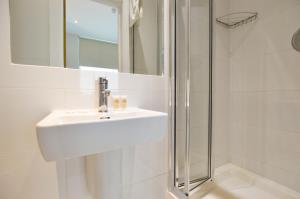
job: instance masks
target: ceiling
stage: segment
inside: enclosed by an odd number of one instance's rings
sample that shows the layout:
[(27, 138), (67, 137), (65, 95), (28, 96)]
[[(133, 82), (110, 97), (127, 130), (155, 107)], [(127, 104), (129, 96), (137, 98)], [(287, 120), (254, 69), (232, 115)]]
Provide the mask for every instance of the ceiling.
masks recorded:
[(116, 43), (118, 42), (118, 16), (116, 7), (117, 5), (117, 0), (68, 0), (66, 7), (66, 14), (67, 32), (78, 35), (79, 37), (91, 39)]

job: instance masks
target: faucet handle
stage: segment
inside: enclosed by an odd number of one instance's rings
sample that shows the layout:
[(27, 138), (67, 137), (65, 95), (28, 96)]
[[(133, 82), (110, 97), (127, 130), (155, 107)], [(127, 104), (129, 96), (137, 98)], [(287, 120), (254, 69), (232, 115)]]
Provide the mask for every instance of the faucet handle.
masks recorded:
[(104, 77), (99, 77), (100, 83), (102, 82), (100, 81), (107, 81), (107, 77), (106, 76)]
[(104, 77), (100, 77), (99, 80), (99, 85), (101, 86), (102, 84), (103, 88), (107, 89), (108, 87), (108, 79), (106, 77), (102, 78)]
[(102, 84), (107, 84), (108, 83), (108, 79), (105, 77), (99, 77), (99, 83)]

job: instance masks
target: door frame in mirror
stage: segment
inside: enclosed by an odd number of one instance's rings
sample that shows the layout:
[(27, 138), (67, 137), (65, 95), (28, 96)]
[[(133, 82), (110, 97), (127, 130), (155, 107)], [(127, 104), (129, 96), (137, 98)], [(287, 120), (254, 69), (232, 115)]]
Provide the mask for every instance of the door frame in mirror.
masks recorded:
[[(110, 2), (107, 0), (93, 0), (93, 1), (105, 4), (105, 5), (112, 6), (116, 7), (118, 10), (118, 60), (118, 71), (121, 72), (125, 72), (129, 73), (131, 72), (130, 67), (130, 60), (126, 59), (126, 57), (130, 57), (130, 54), (127, 49), (129, 48), (129, 39), (126, 39), (127, 34), (129, 37), (129, 20), (125, 16), (129, 14), (128, 12), (124, 12), (124, 10), (128, 11), (127, 6), (129, 9), (129, 5), (130, 4), (124, 3), (128, 1), (123, 1), (121, 5), (116, 2)], [(63, 56), (64, 68), (69, 68), (67, 65), (67, 22), (66, 24), (67, 16), (67, 1), (69, 0), (63, 0), (63, 46)]]

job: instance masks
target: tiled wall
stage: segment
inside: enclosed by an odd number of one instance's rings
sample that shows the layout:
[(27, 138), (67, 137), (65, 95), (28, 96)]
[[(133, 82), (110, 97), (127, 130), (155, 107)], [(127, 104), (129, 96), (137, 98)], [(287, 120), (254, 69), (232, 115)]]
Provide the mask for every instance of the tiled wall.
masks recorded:
[(300, 119), (300, 54), (291, 48), (291, 38), (293, 34), (300, 26), (300, 0), (230, 0), (230, 11), (257, 11), (259, 15), (258, 20), (252, 24), (248, 24), (230, 31), (230, 72), (231, 86), (230, 90), (231, 102), (230, 149), (230, 156), (233, 163), (260, 174), (300, 192), (300, 127), (299, 123)]
[[(123, 94), (128, 95), (129, 105), (161, 111), (166, 111), (167, 104), (166, 79), (162, 77), (85, 71), (50, 67), (14, 65), (10, 63), (9, 36), (9, 17), (7, 0), (0, 0), (0, 88), (0, 199), (58, 199), (58, 183), (55, 163), (45, 161), (41, 155), (36, 138), (35, 125), (38, 121), (55, 109), (90, 108), (97, 108), (97, 86), (96, 81), (101, 75), (109, 78), (109, 87), (113, 94)], [(129, 199), (140, 198), (164, 198), (167, 187), (167, 138), (157, 143), (151, 143), (134, 147), (130, 152), (134, 158), (130, 165), (134, 165), (130, 171), (134, 179), (125, 183), (122, 188), (124, 197)], [(80, 160), (74, 160), (69, 162), (71, 166), (67, 168), (68, 183), (69, 187), (68, 194), (78, 197), (84, 195), (84, 178), (82, 165)], [(128, 164), (124, 160), (123, 165)]]
[[(222, 27), (215, 23), (214, 29), (215, 27), (215, 55), (213, 73), (213, 90), (214, 88), (213, 97), (213, 126), (215, 153), (215, 166), (218, 167), (224, 164), (229, 162), (229, 150), (228, 152), (229, 144), (229, 117), (228, 117), (230, 110), (229, 105), (230, 74), (229, 55), (230, 41), (229, 30)], [(229, 12), (229, 0), (215, 0), (215, 13), (216, 17), (223, 16)]]

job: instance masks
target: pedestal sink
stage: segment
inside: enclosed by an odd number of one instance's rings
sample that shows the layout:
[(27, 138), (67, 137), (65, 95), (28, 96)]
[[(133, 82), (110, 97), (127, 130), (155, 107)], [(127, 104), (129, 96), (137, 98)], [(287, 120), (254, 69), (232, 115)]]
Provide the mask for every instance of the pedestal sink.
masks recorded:
[(148, 142), (160, 140), (167, 132), (167, 114), (165, 113), (135, 108), (128, 108), (123, 111), (113, 111), (106, 113), (99, 113), (96, 109), (92, 110), (68, 110), (54, 111), (36, 125), (39, 146), (44, 157), (47, 161), (55, 161), (101, 153), (121, 148), (127, 146), (132, 146)]

